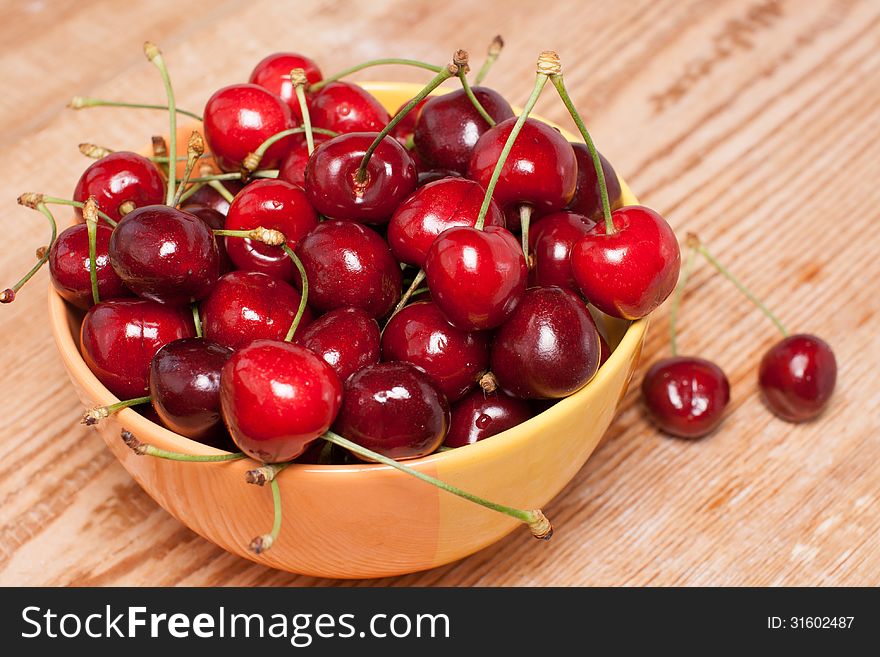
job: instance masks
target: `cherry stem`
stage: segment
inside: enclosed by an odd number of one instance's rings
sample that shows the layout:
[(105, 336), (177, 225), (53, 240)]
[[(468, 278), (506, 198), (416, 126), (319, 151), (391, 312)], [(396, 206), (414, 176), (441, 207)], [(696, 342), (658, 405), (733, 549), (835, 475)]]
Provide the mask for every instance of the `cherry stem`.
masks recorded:
[(137, 438), (128, 430), (121, 430), (121, 437), (124, 443), (137, 454), (151, 456), (168, 460), (188, 462), (221, 462), (238, 460), (247, 458), (246, 454), (240, 452), (209, 455), (196, 455), (166, 450), (141, 441)]
[(496, 125), (496, 121), (488, 113), (474, 94), (466, 76), (466, 71), (462, 70), (459, 70), (458, 77), (462, 85), (464, 91), (473, 106), (483, 119), (487, 122), (490, 127), (494, 127)]
[(272, 246), (281, 246), (285, 244), (285, 236), (280, 231), (273, 229), (267, 229), (261, 226), (259, 226), (253, 229), (247, 230), (217, 229), (213, 229), (213, 235), (218, 236), (244, 238), (254, 240)]
[(265, 483), (273, 481), (290, 463), (275, 463), (273, 464), (266, 464), (246, 472), (245, 479), (247, 483), (263, 486)]
[(587, 147), (594, 165), (598, 181), (603, 214), (605, 221), (606, 235), (610, 235), (616, 232), (611, 215), (610, 205), (604, 172), (598, 152), (590, 135), (583, 121), (575, 107), (564, 85), (563, 78), (561, 72), (550, 78), (560, 97), (578, 128)]
[(283, 249), (293, 262), (299, 273), (301, 280), (301, 297), (297, 311), (285, 338), (285, 342), (291, 342), (303, 315), (307, 304), (309, 291), (308, 286), (308, 279), (303, 266), (300, 260), (293, 250), (285, 243), (281, 245)]
[(234, 200), (234, 195), (219, 181), (215, 180), (207, 181), (207, 185), (216, 191), (226, 201), (231, 204)]
[(282, 522), (282, 507), (280, 489), (277, 481), (273, 478), (270, 482), (273, 500), (273, 509), (274, 517), (272, 529), (269, 534), (262, 535), (255, 538), (250, 543), (249, 548), (256, 554), (260, 554), (270, 549), (279, 535)]
[[(182, 203), (188, 199), (200, 189), (207, 185), (208, 183), (200, 182), (189, 185), (191, 186), (180, 195), (179, 203)], [(189, 180), (192, 182), (192, 179)]]
[[(39, 202), (48, 205), (62, 205), (75, 207), (83, 209), (84, 203), (82, 202), (32, 193), (27, 193), (20, 196), (18, 202), (23, 205), (36, 209), (36, 203), (32, 205), (27, 199), (31, 197), (35, 198), (39, 198)], [(117, 223), (98, 208), (97, 215), (102, 219), (110, 226), (115, 228)]]
[(193, 320), (197, 339), (198, 338), (202, 338), (203, 334), (202, 325), (198, 303), (193, 303), (191, 307)]
[(92, 426), (96, 424), (101, 420), (110, 416), (125, 408), (137, 405), (146, 404), (151, 402), (150, 396), (144, 396), (114, 403), (108, 406), (96, 407), (88, 410), (81, 418), (81, 423), (88, 426)]
[(305, 89), (308, 84), (308, 80), (304, 68), (294, 68), (290, 74), (291, 82), (295, 92), (303, 120), (303, 124), (307, 145), (307, 151), (310, 156), (314, 150), (314, 144), (312, 128), (309, 110), (306, 98)]
[[(254, 151), (246, 156), (242, 163), (242, 175), (257, 175), (256, 169), (268, 149), (279, 140), (292, 135), (306, 133), (306, 126), (300, 126), (295, 128), (286, 129), (274, 134), (269, 137)], [(312, 133), (324, 134), (333, 137), (338, 136), (339, 133), (334, 131), (316, 127), (309, 127)]]
[(177, 207), (181, 200), (182, 195), (187, 185), (195, 165), (204, 152), (205, 148), (205, 144), (201, 134), (197, 131), (193, 131), (189, 139), (187, 149), (187, 159), (184, 173), (173, 199), (172, 207)]
[[(165, 111), (169, 110), (169, 105), (167, 105), (121, 102), (89, 97), (74, 96), (68, 104), (68, 107), (72, 109), (79, 109), (102, 106), (160, 110)], [(175, 107), (176, 113), (183, 114), (199, 121), (203, 120), (202, 116), (193, 112)]]
[(440, 72), (443, 68), (429, 63), (417, 60), (397, 58), (382, 58), (380, 59), (370, 60), (343, 70), (318, 82), (310, 85), (309, 92), (313, 93), (330, 83), (338, 80), (351, 74), (370, 67), (386, 65), (401, 65), (415, 67), (436, 72)]
[[(117, 152), (112, 149), (91, 143), (86, 142), (78, 145), (80, 152), (85, 156), (92, 159), (100, 159), (112, 153)], [(158, 156), (153, 155), (146, 158), (156, 163), (167, 164), (171, 159), (166, 155)], [(186, 161), (189, 157), (185, 155), (176, 157), (176, 161)], [(200, 157), (206, 157), (204, 155)]]
[[(10, 288), (0, 291), (0, 303), (11, 303), (15, 298), (16, 294), (42, 267), (49, 260), (50, 250), (57, 236), (57, 225), (53, 215), (46, 205), (44, 197), (37, 195), (22, 195), (19, 199), (19, 203), (36, 210), (45, 216), (49, 223), (50, 227), (50, 239), (48, 245), (39, 256), (37, 263), (17, 282)], [(28, 202), (22, 202), (27, 196), (30, 201), (40, 200), (32, 205)]]
[(757, 298), (750, 290), (710, 253), (695, 234), (689, 233), (687, 237), (687, 245), (698, 252), (718, 271), (726, 278), (774, 324), (784, 337), (788, 337), (789, 333), (778, 317)]
[[(169, 153), (171, 158), (176, 158), (177, 154), (176, 143), (177, 121), (177, 114), (174, 93), (169, 74), (161, 52), (154, 43), (147, 41), (144, 45), (144, 52), (148, 60), (159, 70), (165, 88), (167, 99), (167, 107), (169, 119)], [(166, 205), (172, 206), (176, 190), (176, 166), (168, 166), (168, 182), (166, 198)]]
[(670, 335), (671, 351), (673, 356), (678, 356), (677, 331), (677, 321), (678, 313), (685, 288), (690, 276), (696, 256), (696, 250), (691, 247), (688, 252), (687, 260), (683, 269), (680, 280), (677, 286), (670, 310)]
[(392, 317), (405, 307), (410, 298), (417, 292), (417, 288), (425, 279), (426, 275), (424, 270), (420, 269), (416, 275), (408, 288), (401, 298), (391, 314)]
[(503, 49), (504, 43), (501, 35), (496, 35), (490, 44), (487, 51), (487, 56), (475, 78), (475, 84), (480, 84), (484, 79), (495, 62)]
[(94, 196), (89, 196), (83, 208), (83, 215), (87, 229), (89, 252), (89, 272), (93, 302), (96, 305), (100, 303), (97, 274), (96, 251), (97, 223), (97, 204)]
[[(241, 180), (241, 173), (233, 172), (229, 173), (223, 173), (206, 175), (190, 178), (190, 183), (201, 183), (199, 182), (209, 183), (212, 181), (237, 180)], [(250, 174), (251, 177), (260, 178), (277, 178), (279, 174), (279, 170), (275, 169), (257, 170)]]
[(519, 206), (519, 212), (521, 227), (521, 242), (524, 256), (528, 261), (529, 255), (529, 233), (530, 221), (533, 211), (532, 205), (527, 204), (523, 204)]

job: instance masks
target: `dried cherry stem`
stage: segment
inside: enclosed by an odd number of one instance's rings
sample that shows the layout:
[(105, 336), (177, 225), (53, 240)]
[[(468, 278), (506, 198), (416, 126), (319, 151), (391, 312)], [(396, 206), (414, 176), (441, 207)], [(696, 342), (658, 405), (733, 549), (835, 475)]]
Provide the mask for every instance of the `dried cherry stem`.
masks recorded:
[(530, 220), (533, 213), (533, 207), (529, 204), (522, 204), (518, 207), (521, 226), (521, 243), (524, 256), (528, 262), (529, 256), (529, 236)]
[[(19, 196), (18, 203), (37, 210), (37, 205), (41, 203), (47, 205), (61, 205), (70, 206), (83, 209), (85, 203), (77, 201), (49, 196), (42, 194), (29, 192)], [(112, 227), (116, 227), (117, 223), (99, 209), (97, 212), (99, 217)]]
[(221, 462), (238, 460), (247, 458), (246, 454), (240, 452), (211, 455), (197, 455), (189, 454), (162, 449), (141, 441), (128, 430), (121, 430), (121, 437), (124, 443), (133, 451), (139, 455), (145, 455), (170, 460), (188, 462)]
[(692, 246), (689, 250), (685, 265), (682, 270), (681, 277), (675, 291), (674, 297), (670, 309), (670, 337), (671, 351), (673, 356), (678, 356), (677, 331), (677, 319), (682, 297), (693, 267), (697, 251)]
[(308, 105), (306, 100), (305, 89), (308, 84), (308, 80), (304, 68), (296, 68), (291, 71), (290, 76), (291, 80), (303, 119), (303, 126), (307, 144), (307, 151), (310, 156), (314, 150), (314, 144), (313, 133)]
[(439, 72), (444, 68), (429, 63), (417, 60), (398, 58), (381, 58), (367, 61), (343, 70), (318, 82), (310, 85), (308, 91), (313, 93), (319, 90), (331, 82), (336, 81), (351, 74), (370, 67), (388, 65), (401, 65), (414, 67), (429, 70), (435, 72)]
[(84, 413), (81, 419), (81, 423), (88, 426), (92, 426), (121, 410), (132, 406), (150, 403), (152, 398), (145, 396), (118, 402), (107, 406), (97, 407), (90, 409)]
[(774, 324), (784, 337), (789, 337), (789, 332), (775, 314), (735, 276), (710, 253), (694, 233), (688, 233), (686, 240), (687, 245), (699, 253), (720, 273), (726, 278), (756, 307)]
[(94, 196), (89, 196), (83, 208), (83, 215), (87, 230), (89, 253), (89, 273), (93, 303), (97, 306), (100, 302), (97, 274), (96, 251), (97, 223), (98, 218), (97, 211), (97, 203)]
[(504, 42), (501, 35), (496, 35), (490, 44), (487, 51), (487, 56), (475, 78), (475, 84), (479, 84), (483, 81), (500, 54), (504, 46)]
[(499, 385), (496, 376), (490, 371), (483, 374), (478, 380), (478, 384), (485, 393), (493, 393), (498, 390)]
[[(67, 105), (72, 109), (79, 109), (104, 106), (109, 107), (117, 107), (169, 111), (169, 105), (134, 103), (108, 100), (90, 97), (74, 96)], [(203, 120), (202, 116), (196, 113), (190, 111), (175, 107), (176, 113), (188, 116), (199, 121)]]
[[(83, 155), (92, 159), (100, 159), (117, 151), (95, 144), (86, 142), (78, 145), (79, 150)], [(146, 158), (157, 163), (167, 164), (170, 158), (167, 155), (163, 156), (157, 156), (153, 155)], [(183, 161), (187, 160), (187, 155), (176, 157), (176, 161)]]
[(285, 244), (285, 236), (280, 231), (273, 229), (269, 229), (259, 226), (253, 229), (245, 230), (219, 229), (214, 229), (212, 233), (216, 236), (244, 238), (254, 240), (270, 246), (281, 246)]
[(449, 78), (458, 74), (460, 70), (467, 69), (468, 53), (463, 50), (459, 50), (454, 53), (453, 62), (442, 68), (439, 68), (436, 76), (414, 97), (404, 106), (378, 134), (366, 151), (355, 175), (355, 184), (364, 185), (367, 181), (367, 167), (373, 153), (383, 140), (406, 116), (412, 110), (437, 87)]
[(616, 232), (611, 215), (610, 205), (604, 172), (598, 152), (590, 135), (583, 121), (575, 107), (565, 87), (560, 67), (558, 72), (550, 76), (551, 81), (556, 89), (563, 103), (566, 107), (579, 130), (591, 156), (596, 173), (599, 186), (602, 209), (605, 222), (606, 234), (610, 235)]
[(250, 550), (256, 554), (260, 554), (270, 549), (279, 535), (282, 522), (282, 506), (279, 486), (274, 477), (270, 482), (273, 500), (273, 509), (274, 517), (272, 529), (269, 533), (254, 538), (249, 545)]
[(404, 293), (391, 314), (392, 317), (405, 307), (410, 298), (417, 293), (419, 285), (425, 280), (426, 275), (424, 269), (420, 269), (415, 276), (409, 287)]
[(309, 291), (307, 275), (300, 260), (293, 250), (285, 243), (280, 246), (293, 262), (297, 269), (301, 280), (301, 297), (297, 311), (285, 338), (285, 342), (291, 342), (303, 315), (307, 304)]
[(352, 452), (363, 458), (384, 464), (421, 480), (438, 488), (476, 504), (511, 517), (527, 525), (536, 538), (547, 540), (552, 536), (552, 525), (540, 509), (528, 510), (523, 510), (489, 501), (467, 492), (431, 476), (418, 471), (381, 454), (374, 452), (329, 430), (321, 437), (325, 440), (331, 442)]
[[(266, 139), (257, 149), (246, 156), (242, 163), (242, 174), (251, 175), (256, 175), (255, 172), (267, 150), (278, 141), (291, 135), (307, 133), (304, 125), (299, 127), (287, 129), (274, 134)], [(334, 137), (340, 134), (334, 131), (316, 127), (310, 127), (311, 134), (322, 134)]]
[(490, 127), (494, 127), (496, 125), (496, 121), (488, 113), (474, 94), (472, 89), (468, 81), (464, 70), (459, 70), (458, 77), (464, 91), (473, 106), (480, 115), (487, 123)]
[(194, 325), (197, 338), (203, 338), (203, 331), (198, 302), (192, 304), (191, 308)]
[(187, 185), (195, 165), (199, 159), (204, 154), (205, 148), (205, 144), (202, 135), (197, 131), (193, 131), (189, 139), (187, 147), (187, 160), (183, 176), (172, 201), (172, 207), (178, 207), (183, 193)]
[(45, 198), (41, 195), (29, 193), (21, 195), (18, 199), (18, 203), (25, 206), (38, 211), (46, 217), (50, 226), (50, 239), (42, 254), (38, 251), (39, 256), (36, 264), (17, 282), (11, 287), (0, 291), (0, 303), (10, 303), (14, 301), (17, 293), (42, 267), (48, 260), (51, 247), (57, 237), (57, 225), (53, 215), (46, 205)]
[[(166, 91), (169, 122), (168, 150), (172, 158), (176, 157), (177, 151), (176, 147), (177, 115), (174, 93), (167, 68), (160, 50), (154, 43), (147, 41), (144, 45), (144, 52), (147, 58), (159, 71)], [(168, 166), (168, 182), (166, 198), (166, 205), (173, 206), (173, 202), (176, 191), (176, 166)]]
[(547, 59), (556, 57), (555, 52), (543, 51), (538, 60), (535, 84), (531, 93), (519, 117), (513, 126), (500, 154), (485, 193), (475, 226), (479, 230), (483, 229), (487, 212), (493, 196), (494, 191), (504, 166), (517, 137), (540, 95), (551, 73), (548, 70)]
[(273, 481), (290, 463), (276, 463), (274, 464), (264, 464), (254, 469), (247, 471), (245, 475), (246, 482), (255, 485), (262, 486), (269, 482)]

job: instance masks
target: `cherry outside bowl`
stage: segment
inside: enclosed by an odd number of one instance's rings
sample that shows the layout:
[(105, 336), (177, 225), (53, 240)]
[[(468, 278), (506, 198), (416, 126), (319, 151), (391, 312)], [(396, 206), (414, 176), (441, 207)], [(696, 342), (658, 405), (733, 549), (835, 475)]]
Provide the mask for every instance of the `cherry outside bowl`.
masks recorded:
[[(194, 454), (217, 454), (219, 450), (194, 442), (159, 426), (128, 408), (101, 422), (96, 428), (125, 469), (154, 500), (193, 531), (228, 551), (270, 567), (313, 576), (340, 578), (373, 578), (414, 572), (456, 561), (496, 542), (512, 531), (529, 532), (516, 521), (467, 502), (384, 465), (368, 464), (338, 466), (292, 465), (278, 477), (285, 512), (281, 533), (271, 550), (256, 556), (247, 547), (252, 538), (266, 532), (272, 525), (271, 490), (245, 483), (245, 472), (255, 466), (248, 460), (219, 463), (186, 463), (136, 455), (123, 444), (119, 433), (125, 428), (141, 440), (161, 448)], [(522, 508), (543, 508), (568, 484), (589, 457), (612, 420), (637, 364), (648, 325), (648, 318), (631, 323), (604, 319), (614, 351), (588, 386), (521, 425), (474, 444), (408, 462), (410, 466), (494, 501)], [(49, 320), (61, 358), (83, 403), (89, 408), (118, 401), (91, 373), (77, 349), (82, 312), (66, 303), (49, 285)], [(392, 113), (421, 89), (415, 84), (377, 82), (364, 84)], [(178, 143), (184, 148), (193, 125), (181, 126)], [(638, 202), (621, 180), (624, 204)], [(535, 541), (533, 550), (548, 549), (544, 543)]]

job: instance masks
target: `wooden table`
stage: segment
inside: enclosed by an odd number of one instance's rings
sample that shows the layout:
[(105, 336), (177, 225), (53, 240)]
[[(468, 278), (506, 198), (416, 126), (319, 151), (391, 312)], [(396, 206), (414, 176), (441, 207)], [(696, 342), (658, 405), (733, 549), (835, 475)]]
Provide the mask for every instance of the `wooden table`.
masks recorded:
[[(661, 211), (679, 232), (696, 231), (794, 330), (817, 333), (832, 343), (839, 362), (839, 385), (831, 407), (820, 420), (804, 426), (789, 425), (768, 414), (756, 395), (756, 367), (762, 352), (778, 338), (772, 326), (705, 265), (698, 268), (683, 307), (681, 349), (718, 361), (731, 378), (733, 399), (724, 427), (705, 441), (687, 442), (661, 437), (642, 417), (637, 390), (631, 390), (603, 444), (568, 488), (546, 510), (559, 529), (551, 543), (538, 543), (522, 531), (466, 560), (425, 573), (354, 585), (479, 585), (880, 584), (880, 395), (877, 282), (880, 272), (880, 6), (875, 0), (657, 0), (480, 3), (430, 0), (298, 3), (197, 0), (181, 3), (68, 0), (57, 2), (5, 3), (0, 12), (0, 69), (3, 73), (0, 179), (4, 181), (0, 283), (10, 285), (33, 261), (33, 249), (47, 240), (43, 218), (15, 204), (17, 194), (31, 189), (68, 197), (86, 162), (76, 144), (91, 140), (115, 149), (139, 148), (165, 125), (162, 113), (109, 109), (72, 112), (63, 106), (75, 94), (159, 103), (164, 96), (156, 71), (143, 59), (141, 44), (147, 37), (162, 45), (182, 107), (199, 111), (214, 88), (245, 79), (253, 65), (266, 53), (289, 48), (315, 56), (326, 73), (376, 56), (405, 56), (444, 63), (456, 47), (468, 48), (478, 64), (489, 38), (500, 31), (508, 45), (488, 81), (513, 101), (522, 104), (532, 85), (534, 60), (541, 49), (556, 48), (562, 56), (568, 84), (600, 147), (645, 202)], [(2, 423), (0, 427), (0, 584), (183, 585), (339, 584), (275, 572), (226, 554), (179, 524), (148, 498), (109, 454), (97, 434), (77, 424), (80, 409), (45, 326), (46, 272), (41, 272), (14, 304), (0, 308)], [(657, 312), (637, 382), (646, 364), (668, 354), (668, 308)], [(565, 122), (564, 107), (548, 92), (536, 111)], [(369, 77), (422, 80), (420, 72), (387, 67)]]

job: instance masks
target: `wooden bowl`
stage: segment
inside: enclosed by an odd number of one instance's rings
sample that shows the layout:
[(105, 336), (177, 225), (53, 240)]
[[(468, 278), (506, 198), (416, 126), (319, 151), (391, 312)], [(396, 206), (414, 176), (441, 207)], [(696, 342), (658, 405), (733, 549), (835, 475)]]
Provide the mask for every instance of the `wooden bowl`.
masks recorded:
[[(245, 483), (245, 472), (255, 465), (246, 460), (223, 463), (185, 463), (136, 455), (123, 444), (119, 433), (125, 428), (143, 441), (165, 449), (194, 454), (216, 454), (219, 450), (194, 442), (157, 425), (128, 408), (96, 426), (106, 444), (139, 485), (168, 512), (196, 532), (225, 550), (270, 567), (318, 577), (367, 578), (397, 575), (432, 568), (460, 559), (500, 540), (512, 530), (529, 531), (514, 520), (465, 501), (386, 466), (368, 464), (343, 466), (291, 465), (279, 477), (284, 513), (280, 537), (270, 550), (258, 556), (247, 550), (251, 539), (270, 530), (273, 516), (270, 490)], [(647, 318), (630, 324), (604, 319), (613, 353), (588, 386), (525, 423), (481, 442), (413, 461), (408, 465), (493, 501), (526, 509), (543, 507), (561, 491), (585, 463), (612, 420), (636, 366), (648, 326)], [(89, 370), (79, 353), (79, 330), (83, 314), (65, 303), (50, 285), (48, 315), (59, 353), (82, 402), (89, 408), (118, 401)], [(420, 90), (419, 85), (395, 83), (364, 83), (392, 113)], [(621, 180), (625, 204), (638, 202)], [(544, 549), (544, 543), (535, 541), (533, 550)]]

